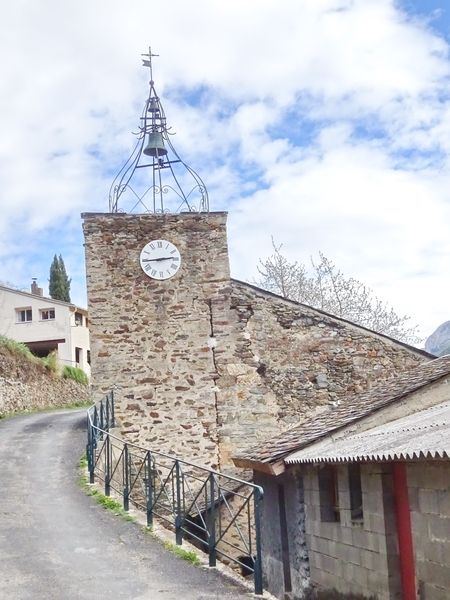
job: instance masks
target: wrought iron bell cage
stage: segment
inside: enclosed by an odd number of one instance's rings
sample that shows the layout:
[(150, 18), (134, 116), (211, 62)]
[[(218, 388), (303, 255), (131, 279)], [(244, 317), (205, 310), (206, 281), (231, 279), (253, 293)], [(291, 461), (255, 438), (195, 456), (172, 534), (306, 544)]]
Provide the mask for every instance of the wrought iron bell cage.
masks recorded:
[(134, 134), (138, 137), (133, 151), (112, 182), (109, 195), (109, 209), (111, 213), (124, 212), (163, 213), (184, 211), (195, 212), (209, 212), (208, 192), (202, 179), (194, 170), (181, 159), (174, 147), (171, 139), (174, 134), (167, 125), (165, 113), (154, 86), (152, 67), (152, 59), (155, 55), (150, 51), (143, 55), (143, 66), (150, 69), (149, 94), (144, 106), (138, 132)]

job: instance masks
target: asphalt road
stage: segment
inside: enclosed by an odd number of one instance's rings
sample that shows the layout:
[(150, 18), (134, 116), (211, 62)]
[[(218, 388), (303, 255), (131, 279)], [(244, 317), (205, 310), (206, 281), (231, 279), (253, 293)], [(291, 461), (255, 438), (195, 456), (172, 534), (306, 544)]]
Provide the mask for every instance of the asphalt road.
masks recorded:
[(85, 443), (85, 411), (67, 411), (16, 417), (0, 421), (0, 600), (121, 600), (206, 600), (252, 598), (251, 594), (215, 570), (195, 567), (167, 551), (136, 524), (127, 522), (101, 507), (81, 489), (78, 483), (78, 465)]

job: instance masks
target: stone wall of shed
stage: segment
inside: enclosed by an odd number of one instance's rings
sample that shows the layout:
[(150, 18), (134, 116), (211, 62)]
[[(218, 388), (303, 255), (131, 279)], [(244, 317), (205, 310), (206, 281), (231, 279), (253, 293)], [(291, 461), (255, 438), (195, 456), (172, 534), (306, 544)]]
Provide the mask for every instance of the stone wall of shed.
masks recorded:
[(243, 283), (232, 281), (229, 313), (226, 318), (227, 326), (218, 336), (215, 351), (215, 362), (218, 372), (218, 419), (222, 462), (227, 465), (230, 456), (238, 450), (244, 451), (299, 421), (313, 410), (367, 389), (374, 382), (385, 380), (427, 359), (425, 355), (390, 339), (308, 307), (278, 297)]
[(361, 478), (363, 497), (363, 520), (354, 522), (351, 517), (347, 465), (339, 466), (338, 471), (340, 522), (322, 522), (320, 511), (320, 499), (317, 467), (309, 467), (305, 469), (304, 486), (306, 518), (306, 536), (310, 565), (310, 581), (312, 586), (322, 591), (335, 589), (342, 594), (359, 594), (364, 597), (374, 597), (378, 600), (392, 600), (401, 598), (394, 509), (392, 491), (392, 480), (389, 466), (374, 464), (361, 465)]
[(449, 463), (427, 462), (410, 463), (407, 468), (408, 488), (410, 505), (417, 580), (420, 600), (448, 600), (450, 593), (450, 468)]

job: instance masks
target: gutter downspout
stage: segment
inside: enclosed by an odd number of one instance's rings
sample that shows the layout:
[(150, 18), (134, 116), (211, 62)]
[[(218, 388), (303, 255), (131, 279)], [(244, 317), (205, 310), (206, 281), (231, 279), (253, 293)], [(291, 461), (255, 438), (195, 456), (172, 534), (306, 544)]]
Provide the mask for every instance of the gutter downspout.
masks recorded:
[(406, 470), (406, 463), (402, 462), (392, 462), (393, 486), (396, 520), (396, 525), (399, 553), (400, 570), (402, 590), (402, 600), (416, 600), (417, 596), (416, 591), (415, 564), (412, 534)]

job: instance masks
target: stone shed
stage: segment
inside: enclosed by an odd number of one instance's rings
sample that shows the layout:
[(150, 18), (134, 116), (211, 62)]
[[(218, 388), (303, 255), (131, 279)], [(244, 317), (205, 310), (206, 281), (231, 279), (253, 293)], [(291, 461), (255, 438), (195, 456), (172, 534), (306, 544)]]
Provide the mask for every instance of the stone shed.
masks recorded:
[(263, 530), (264, 572), (268, 589), (279, 598), (301, 598), (312, 589), (323, 593), (335, 590), (344, 595), (357, 594), (361, 597), (383, 600), (449, 600), (450, 591), (450, 357), (447, 356), (419, 366), (363, 394), (350, 397), (327, 411), (312, 417), (257, 449), (234, 459), (236, 464), (247, 469), (253, 464), (255, 481), (264, 487)]

